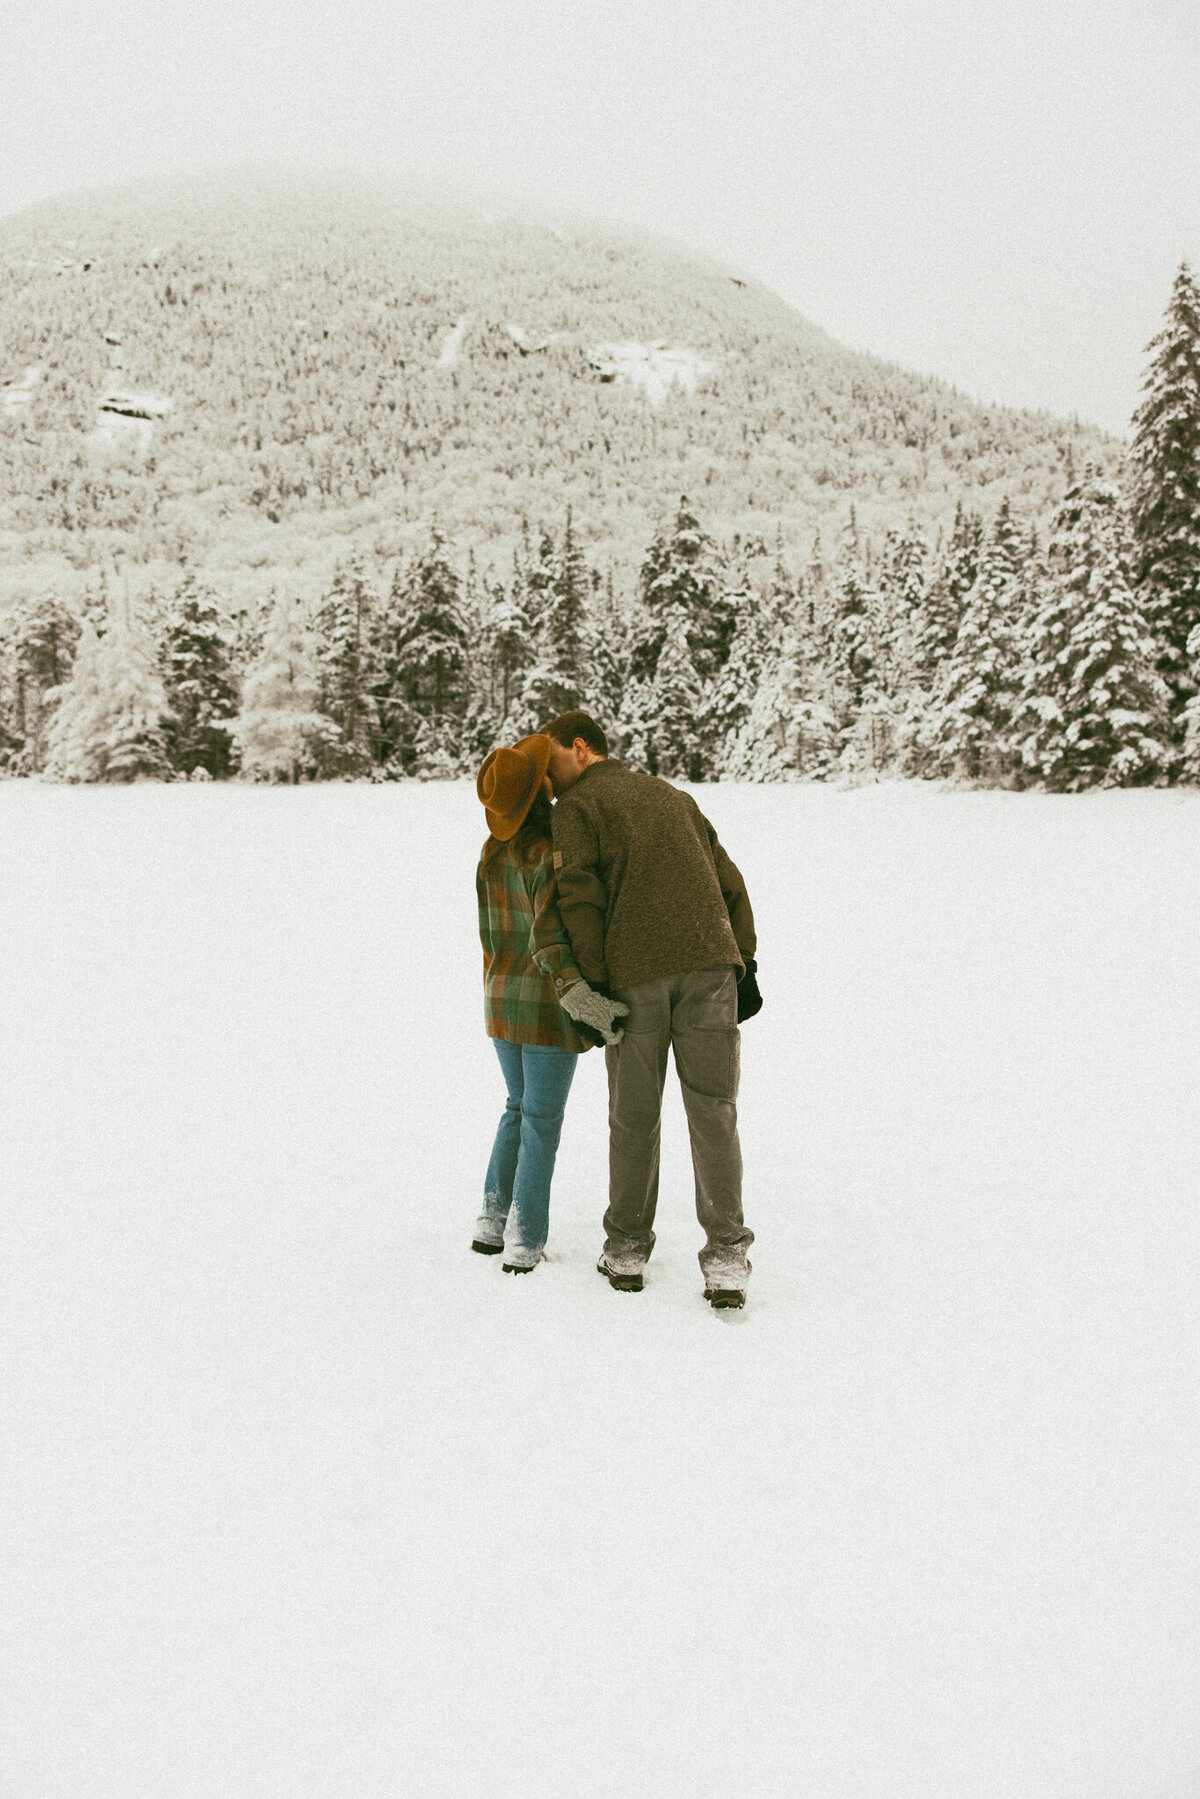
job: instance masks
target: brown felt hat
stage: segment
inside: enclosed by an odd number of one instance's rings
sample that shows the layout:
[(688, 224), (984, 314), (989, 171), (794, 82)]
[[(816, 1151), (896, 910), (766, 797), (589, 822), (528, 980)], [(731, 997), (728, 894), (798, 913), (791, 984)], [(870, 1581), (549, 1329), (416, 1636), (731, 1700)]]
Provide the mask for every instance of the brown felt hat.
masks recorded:
[(546, 775), (553, 746), (549, 735), (539, 733), (523, 738), (510, 748), (502, 747), (493, 750), (481, 766), (477, 779), (477, 794), (485, 809), (487, 823), (492, 836), (502, 841), (510, 840), (521, 827)]

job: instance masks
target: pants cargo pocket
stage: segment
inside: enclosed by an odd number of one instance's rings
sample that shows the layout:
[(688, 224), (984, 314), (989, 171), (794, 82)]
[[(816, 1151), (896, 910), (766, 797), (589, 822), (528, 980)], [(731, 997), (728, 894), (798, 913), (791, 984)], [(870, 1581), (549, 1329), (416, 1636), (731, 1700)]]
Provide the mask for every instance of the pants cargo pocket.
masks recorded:
[(677, 1071), (682, 1085), (698, 1095), (731, 1102), (737, 1098), (740, 1070), (740, 1037), (736, 1024), (736, 979), (733, 967), (698, 970), (680, 980), (681, 989), (672, 1017), (672, 1038)]
[(737, 1099), (740, 1074), (740, 1037), (736, 1029), (725, 1028), (718, 1030), (697, 1030), (675, 1034), (674, 1045), (676, 1066), (681, 1085), (695, 1093), (714, 1099), (733, 1101)]

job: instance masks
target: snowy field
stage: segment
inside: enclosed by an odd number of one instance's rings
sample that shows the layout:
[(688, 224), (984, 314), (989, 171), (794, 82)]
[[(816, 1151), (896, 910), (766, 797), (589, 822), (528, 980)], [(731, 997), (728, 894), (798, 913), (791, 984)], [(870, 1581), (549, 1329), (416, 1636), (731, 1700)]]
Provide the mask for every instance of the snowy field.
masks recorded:
[(606, 1183), (603, 1059), (585, 1056), (567, 1113), (546, 1265), (520, 1281), (467, 1250), (503, 1086), (482, 1026), (472, 877), (482, 820), (471, 786), (68, 789), (0, 784), (5, 1591), (0, 1783), (16, 1799), (707, 1799), (1193, 1799), (1200, 1790), (1200, 1207), (1200, 797), (1150, 792), (1069, 797), (721, 787), (699, 795), (750, 885), (766, 1009), (743, 1029), (742, 1129), (754, 1271), (746, 1313), (715, 1315), (702, 1302), (682, 1109), (670, 1088), (658, 1245), (642, 1295), (617, 1295), (593, 1271)]

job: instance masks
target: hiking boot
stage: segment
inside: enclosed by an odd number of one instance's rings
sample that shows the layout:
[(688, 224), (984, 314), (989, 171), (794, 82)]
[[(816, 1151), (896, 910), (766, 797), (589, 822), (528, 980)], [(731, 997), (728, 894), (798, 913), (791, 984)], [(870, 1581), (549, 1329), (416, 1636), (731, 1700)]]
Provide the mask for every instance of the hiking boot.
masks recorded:
[(704, 1299), (716, 1309), (741, 1309), (746, 1303), (746, 1290), (752, 1265), (747, 1259), (743, 1264), (730, 1256), (729, 1258), (712, 1258), (717, 1263), (704, 1271), (705, 1282)]
[(493, 1255), (500, 1254), (503, 1249), (503, 1243), (491, 1244), (479, 1239), (472, 1240), (471, 1248), (474, 1252), (483, 1255)]
[(636, 1292), (643, 1290), (643, 1276), (640, 1270), (636, 1272), (620, 1273), (611, 1269), (602, 1254), (596, 1265), (598, 1271), (606, 1277), (613, 1288), (620, 1291)]
[(506, 1273), (525, 1273), (532, 1272), (537, 1264), (521, 1265), (504, 1262), (502, 1265), (502, 1271)]

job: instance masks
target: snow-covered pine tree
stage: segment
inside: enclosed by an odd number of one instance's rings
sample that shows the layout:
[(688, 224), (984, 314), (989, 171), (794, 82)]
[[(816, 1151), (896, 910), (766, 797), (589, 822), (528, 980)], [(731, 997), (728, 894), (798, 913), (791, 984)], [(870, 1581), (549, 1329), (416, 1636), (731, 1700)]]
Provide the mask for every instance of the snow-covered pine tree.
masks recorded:
[(379, 764), (388, 778), (399, 778), (412, 772), (415, 767), (419, 715), (409, 701), (398, 671), (398, 647), (414, 621), (412, 570), (402, 562), (394, 568), (387, 599), (381, 610), (376, 641), (376, 659), (379, 678), (375, 689), (380, 723)]
[(33, 602), (21, 602), (14, 610), (10, 620), (15, 648), (28, 678), (42, 692), (63, 684), (69, 675), (80, 633), (80, 621), (68, 606), (56, 596), (46, 595)]
[(1196, 690), (1187, 644), (1200, 619), (1200, 288), (1186, 260), (1177, 272), (1162, 329), (1147, 348), (1152, 357), (1143, 384), (1144, 398), (1134, 414), (1130, 491), (1132, 526), (1137, 549), (1135, 574), (1145, 614), (1159, 644), (1159, 669), (1171, 690), (1177, 737), (1182, 730), (1181, 713)]
[(1187, 649), (1195, 690), (1182, 715), (1183, 742), (1178, 769), (1179, 777), (1192, 784), (1200, 784), (1200, 624), (1189, 637)]
[(835, 709), (832, 647), (835, 622), (826, 572), (821, 562), (819, 532), (815, 537), (805, 569), (792, 579), (784, 568), (777, 571), (773, 584), (773, 618), (778, 620), (780, 644), (792, 642), (804, 671), (804, 690), (806, 697), (832, 716)]
[(163, 735), (168, 707), (153, 640), (127, 599), (113, 609), (104, 638), (98, 638), (90, 624), (84, 626), (70, 679), (59, 692), (57, 710), (50, 730), (47, 774), (69, 782), (122, 782), (171, 778)]
[(698, 725), (701, 738), (706, 778), (738, 778), (730, 759), (744, 752), (734, 749), (749, 716), (770, 661), (778, 655), (781, 635), (772, 602), (759, 594), (744, 568), (735, 572), (725, 586), (724, 604), (737, 620), (727, 660), (711, 681)]
[(102, 781), (105, 763), (101, 730), (106, 700), (103, 685), (102, 642), (91, 619), (84, 617), (69, 680), (57, 690), (55, 712), (49, 732), (45, 769), (49, 778), (82, 784)]
[[(814, 691), (814, 670), (806, 653), (805, 614), (802, 608), (771, 639), (745, 721), (723, 748), (721, 778), (753, 782), (775, 782), (826, 777), (835, 763), (840, 739), (834, 715)], [(736, 638), (731, 662), (738, 653)]]
[(529, 641), (523, 607), (513, 587), (497, 582), (492, 586), (489, 640), (491, 653), (491, 695), (493, 706), (500, 720), (504, 721), (521, 686), (532, 657), (532, 646)]
[(243, 680), (241, 710), (231, 730), (237, 748), (242, 778), (255, 781), (295, 783), (316, 773), (321, 748), (336, 741), (337, 726), (319, 710), (320, 682), (317, 638), (308, 626), (298, 603), (287, 594), (278, 596), (265, 623), (260, 650), (247, 669)]
[(378, 661), (379, 599), (358, 556), (335, 573), (333, 585), (320, 604), (316, 620), (321, 711), (337, 728), (337, 735), (324, 740), (320, 749), (322, 772), (327, 778), (356, 779), (371, 773), (381, 743), (377, 691), (383, 675)]
[(0, 620), (0, 777), (16, 773), (15, 763), (23, 744), (23, 736), (18, 736), (16, 725), (16, 684), (11, 644)]
[(831, 633), (829, 663), (832, 709), (838, 725), (844, 766), (851, 772), (877, 768), (890, 750), (891, 741), (880, 720), (886, 711), (879, 682), (879, 651), (874, 628), (881, 604), (867, 573), (865, 549), (861, 543), (853, 507), (833, 573), (832, 584), (835, 615)]
[(488, 692), (490, 678), (492, 609), (490, 590), (480, 576), (473, 547), (468, 546), (465, 574), (460, 579), (458, 608), (467, 647), (467, 681), (471, 695)]
[(800, 623), (802, 582), (790, 572), (786, 561), (783, 536), (781, 527), (777, 533), (774, 561), (769, 582), (764, 593), (765, 612), (771, 629), (780, 635), (787, 626)]
[[(928, 545), (914, 521), (903, 531), (889, 530), (872, 577), (868, 558), (866, 647), (874, 652), (874, 660), (864, 682), (855, 718), (845, 734), (841, 762), (846, 773), (880, 775), (904, 759), (912, 736), (917, 642), (922, 620)], [(840, 633), (846, 632), (854, 620), (839, 620)]]
[(838, 746), (829, 655), (833, 624), (818, 532), (814, 538), (805, 571), (792, 578), (779, 558), (772, 584), (769, 613), (771, 630), (779, 648), (766, 670), (761, 691), (745, 730), (762, 745), (743, 766), (741, 778), (756, 780), (826, 779), (836, 760)]
[(56, 595), (45, 594), (18, 602), (5, 622), (4, 641), (0, 649), (7, 673), (8, 702), (0, 711), (6, 711), (9, 722), (5, 736), (9, 742), (9, 767), (14, 774), (36, 774), (44, 766), (56, 692), (69, 675), (79, 639), (79, 618)]
[(503, 714), (496, 703), (494, 676), (494, 599), (491, 585), (479, 575), (474, 550), (469, 549), (466, 572), (460, 590), (459, 607), (466, 648), (467, 701), (454, 754), (455, 774), (476, 769), (499, 740)]
[(269, 596), (255, 596), (247, 602), (234, 606), (229, 612), (227, 626), (230, 644), (230, 667), (235, 686), (239, 684), (242, 673), (257, 659), (263, 646), (269, 617), (277, 600), (273, 590)]
[(238, 700), (232, 666), (232, 637), (214, 595), (189, 572), (177, 592), (168, 615), (161, 651), (161, 668), (171, 715), (166, 726), (166, 750), (174, 771), (188, 777), (199, 766), (215, 780), (229, 777), (232, 747), (228, 725), (237, 712)]
[(983, 520), (979, 513), (966, 510), (960, 500), (957, 504), (949, 542), (926, 592), (916, 636), (915, 651), (915, 672), (920, 685), (928, 690), (936, 684), (941, 665), (953, 650), (966, 600), (977, 576), (983, 537)]
[(828, 589), (828, 572), (819, 528), (814, 534), (806, 562), (801, 574), (798, 590), (803, 605), (802, 630), (811, 642), (816, 653), (822, 659), (827, 655), (833, 620), (833, 610)]
[(556, 667), (563, 689), (556, 710), (566, 710), (581, 705), (585, 687), (584, 638), (590, 577), (575, 531), (572, 508), (568, 507), (561, 548), (555, 558), (554, 577), (550, 598), (549, 638), (553, 646)]
[[(439, 727), (440, 734), (435, 745), (428, 726), (419, 729), (417, 739), (417, 760), (424, 762), (428, 754), (433, 761), (422, 769), (422, 779), (456, 779), (463, 775), (475, 772), (486, 757), (503, 739), (502, 719), (485, 692), (475, 691), (469, 700), (467, 710), (462, 720), (445, 722)], [(433, 763), (441, 767), (443, 760), (453, 764), (448, 774), (433, 773)]]
[(534, 658), (523, 686), (518, 718), (515, 714), (510, 722), (532, 732), (558, 714), (581, 705), (585, 697), (584, 646), (588, 574), (575, 534), (572, 515), (569, 509), (562, 544), (558, 549), (549, 533), (543, 531), (538, 557), (527, 581), (528, 604), (537, 621)]
[(806, 575), (792, 573), (785, 559), (782, 531), (776, 547), (776, 556), (769, 583), (764, 595), (764, 616), (769, 639), (781, 648), (788, 633), (793, 632), (804, 650), (806, 660), (813, 660), (818, 652), (814, 597)]
[(649, 772), (670, 779), (698, 781), (704, 778), (704, 749), (697, 727), (704, 701), (704, 689), (693, 664), (689, 636), (689, 620), (681, 605), (669, 607), (662, 620), (665, 635), (652, 684), (652, 720), (649, 731)]
[(406, 733), (411, 733), (411, 760), (405, 763), (404, 772), (426, 777), (433, 768), (442, 773), (450, 756), (458, 773), (470, 759), (462, 742), (464, 721), (470, 704), (469, 645), (460, 606), (460, 582), (447, 556), (445, 538), (435, 525), (429, 544), (405, 579), (390, 649), (392, 679), (388, 695), (389, 706), (407, 720)]
[(893, 699), (902, 702), (915, 681), (918, 641), (924, 620), (929, 546), (917, 523), (911, 519), (904, 531), (888, 531), (877, 583), (879, 602), (875, 635), (880, 654), (876, 683)]
[(921, 776), (935, 774), (944, 764), (944, 750), (939, 744), (941, 722), (935, 692), (941, 682), (946, 661), (954, 650), (968, 594), (977, 578), (984, 534), (983, 517), (958, 501), (948, 542), (938, 553), (920, 612), (915, 622), (912, 647), (912, 678), (903, 706), (903, 714), (899, 730), (899, 757), (906, 774)]
[(1068, 493), (1056, 520), (1038, 602), (1026, 632), (1022, 697), (1012, 731), (1025, 769), (1051, 791), (1146, 784), (1162, 777), (1170, 758), (1169, 691), (1155, 668), (1156, 646), (1131, 580), (1129, 546), (1117, 491), (1087, 469), (1080, 484)]
[[(514, 672), (525, 652), (521, 622), (503, 583), (476, 577), (472, 554), (461, 600), (462, 622), (465, 642), (468, 699), (459, 734), (460, 741), (456, 756), (456, 773), (474, 769), (502, 739), (503, 723), (516, 687)], [(414, 767), (418, 758), (440, 762), (444, 753), (434, 745), (429, 730), (410, 714), (411, 744), (410, 762)]]
[(80, 620), (57, 596), (45, 595), (35, 600), (18, 602), (6, 621), (4, 660), (7, 668), (8, 764), (12, 773), (33, 774), (44, 766), (55, 701), (50, 698), (68, 680), (80, 634)]
[[(534, 572), (539, 560), (532, 544), (528, 520), (522, 517), (520, 542), (513, 554), (512, 574), (506, 588), (498, 583), (495, 588), (491, 639), (493, 658), (492, 688), (495, 711), (498, 721), (497, 742), (511, 742), (528, 733), (530, 713), (522, 698), (537, 656), (545, 610), (541, 580)], [(535, 601), (530, 586), (531, 577), (538, 581), (538, 597)]]
[(644, 682), (653, 679), (666, 634), (666, 619), (671, 610), (680, 609), (688, 622), (689, 648), (694, 668), (703, 680), (724, 664), (732, 638), (733, 618), (721, 599), (717, 552), (683, 496), (671, 528), (656, 534), (648, 550), (639, 581), (641, 615), (634, 630), (631, 648), (631, 674)]
[(513, 567), (510, 591), (512, 602), (521, 622), (521, 628), (531, 656), (546, 610), (545, 594), (551, 582), (553, 546), (543, 532), (538, 545), (534, 544), (532, 532), (528, 518), (522, 514), (519, 541), (513, 552)]
[(79, 607), (79, 623), (91, 622), (97, 636), (102, 637), (106, 630), (113, 603), (113, 576), (107, 565), (101, 564), (94, 576), (87, 580)]
[(1012, 766), (1013, 753), (1008, 737), (1019, 692), (1021, 661), (1020, 639), (1027, 612), (1026, 567), (1029, 546), (1004, 499), (982, 546), (977, 576), (968, 594), (952, 652), (942, 661), (929, 707), (929, 739), (922, 747), (923, 772), (959, 775), (990, 783), (998, 782)]
[(544, 526), (538, 534), (536, 544), (525, 534), (522, 541), (523, 584), (522, 589), (530, 627), (535, 634), (541, 630), (550, 609), (558, 565), (558, 560), (553, 534)]
[(835, 676), (842, 691), (841, 725), (845, 729), (859, 709), (876, 664), (877, 650), (872, 638), (870, 614), (874, 607), (858, 533), (855, 511), (853, 507), (833, 571), (834, 617), (830, 646), (830, 658)]
[(154, 639), (128, 603), (111, 622), (102, 644), (106, 695), (111, 709), (103, 779), (107, 782), (170, 779), (171, 770), (166, 753), (165, 729), (170, 719), (169, 703), (160, 677)]
[(586, 686), (587, 706), (609, 737), (614, 754), (624, 755), (624, 740), (621, 734), (621, 719), (628, 676), (629, 652), (629, 626), (627, 616), (617, 610), (612, 573), (610, 569), (602, 586), (594, 580), (594, 590), (584, 629), (584, 657), (587, 674)]
[[(621, 759), (636, 772), (655, 772), (656, 760), (653, 744), (655, 720), (655, 679), (630, 675), (624, 684), (615, 735), (621, 746)], [(641, 630), (642, 620), (636, 629)]]
[(470, 710), (461, 721), (446, 715), (419, 718), (417, 722), (415, 768), (416, 778), (422, 782), (453, 780), (479, 766), (494, 743), (489, 742), (486, 749), (480, 747), (481, 741), (493, 734), (485, 730), (485, 719), (472, 717)]
[(525, 621), (525, 634), (529, 647), (529, 654), (520, 691), (511, 713), (510, 726), (513, 739), (535, 730), (543, 717), (541, 689), (553, 681), (554, 651), (548, 640), (549, 621), (554, 602), (554, 589), (558, 568), (558, 559), (552, 534), (543, 528), (534, 544), (527, 521), (522, 521), (522, 541), (515, 557), (513, 597)]
[(720, 565), (716, 563), (713, 570), (714, 577), (708, 586), (706, 607), (689, 639), (698, 676), (703, 682), (710, 683), (718, 677), (728, 659), (737, 622), (739, 588), (722, 579)]

